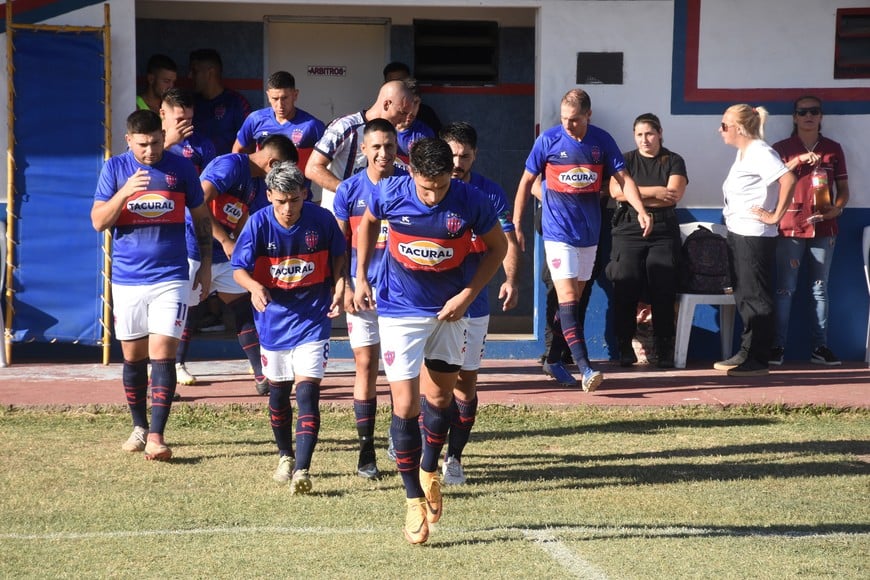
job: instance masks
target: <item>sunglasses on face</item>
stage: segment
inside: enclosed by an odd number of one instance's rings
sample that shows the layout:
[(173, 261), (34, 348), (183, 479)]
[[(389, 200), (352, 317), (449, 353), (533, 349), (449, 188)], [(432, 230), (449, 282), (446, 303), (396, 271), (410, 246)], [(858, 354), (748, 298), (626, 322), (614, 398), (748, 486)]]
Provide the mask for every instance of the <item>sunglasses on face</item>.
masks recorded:
[(799, 108), (795, 110), (795, 114), (799, 116), (803, 117), (809, 114), (813, 116), (818, 116), (822, 112), (820, 107), (810, 107), (808, 108)]

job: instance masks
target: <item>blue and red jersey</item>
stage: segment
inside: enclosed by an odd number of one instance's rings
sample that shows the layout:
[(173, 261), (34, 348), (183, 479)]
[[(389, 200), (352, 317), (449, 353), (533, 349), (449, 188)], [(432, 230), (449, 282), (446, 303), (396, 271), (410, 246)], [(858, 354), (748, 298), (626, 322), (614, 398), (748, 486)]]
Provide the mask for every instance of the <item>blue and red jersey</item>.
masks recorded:
[[(213, 184), (219, 193), (215, 198), (210, 201), (209, 208), (216, 221), (229, 233), (236, 232), (238, 225), (247, 216), (268, 204), (266, 196), (266, 187), (264, 178), (251, 176), (248, 154), (228, 154), (219, 156), (207, 165), (200, 178)], [(220, 245), (216, 240), (213, 245), (213, 263), (221, 263), (229, 261)]]
[[(503, 232), (514, 232), (515, 228), (512, 222), (512, 215), (504, 190), (497, 183), (476, 173), (471, 172), (470, 184), (484, 193), (495, 211), (499, 223)], [(474, 275), (487, 249), (486, 245), (479, 236), (472, 235), (472, 250), (465, 262), (470, 277)], [(479, 318), (490, 314), (490, 309), (488, 293), (485, 288), (478, 295), (469, 307), (467, 313), (470, 318)]]
[(375, 218), (388, 221), (388, 251), (384, 256), (382, 282), (376, 293), (379, 314), (394, 317), (421, 316), (435, 316), (449, 299), (466, 287), (471, 278), (463, 263), (472, 251), (472, 235), (488, 233), (498, 222), (495, 210), (481, 191), (458, 180), (453, 180), (444, 199), (431, 208), (419, 200), (413, 179), (409, 177), (391, 177), (378, 183), (369, 202), (369, 209)]
[[(348, 223), (348, 240), (350, 248), (349, 272), (352, 279), (355, 275), (357, 264), (357, 246), (358, 238), (356, 232), (376, 186), (368, 177), (367, 173), (364, 169), (341, 183), (335, 193), (334, 206), (334, 212), (335, 218)], [(388, 234), (388, 224), (382, 221), (374, 252), (370, 260), (367, 279), (372, 287), (376, 288), (380, 285), (383, 257), (386, 250)], [(400, 168), (394, 168), (394, 176), (406, 176), (407, 172)]]
[(239, 93), (230, 89), (225, 89), (222, 93), (212, 99), (208, 100), (199, 95), (195, 96), (193, 124), (196, 130), (211, 140), (214, 144), (217, 154), (221, 155), (230, 153), (238, 131), (247, 117), (251, 112), (251, 107), (247, 100)]
[(406, 166), (409, 162), (409, 153), (412, 146), (417, 140), (424, 138), (431, 138), (436, 136), (433, 130), (427, 125), (418, 119), (416, 119), (407, 129), (397, 132), (397, 156)]
[(108, 201), (125, 185), (130, 176), (140, 169), (146, 170), (151, 178), (147, 190), (137, 193), (129, 198), (113, 228), (112, 281), (120, 285), (142, 285), (168, 281), (188, 279), (187, 252), (185, 242), (185, 208), (195, 208), (203, 204), (203, 192), (195, 169), (189, 161), (165, 151), (161, 160), (151, 166), (140, 164), (131, 151), (108, 159), (102, 168), (95, 193), (95, 201)]
[[(208, 139), (197, 133), (193, 133), (191, 136), (169, 147), (167, 151), (174, 153), (187, 159), (194, 165), (196, 172), (200, 174), (208, 163), (212, 162), (216, 155), (213, 143)], [(188, 257), (194, 260), (200, 261), (200, 254), (190, 214), (187, 213), (185, 219), (185, 232)]]
[(560, 124), (547, 130), (537, 138), (525, 164), (525, 169), (535, 175), (542, 175), (547, 184), (543, 192), (542, 230), (544, 240), (561, 242), (576, 247), (590, 247), (598, 244), (601, 224), (600, 192), (605, 187), (610, 176), (624, 169), (624, 159), (616, 143), (608, 133), (590, 124), (582, 141), (578, 141), (566, 133)]
[(236, 139), (243, 148), (254, 144), (258, 150), (263, 142), (269, 135), (280, 134), (285, 135), (292, 141), (296, 148), (299, 156), (298, 167), (304, 170), (308, 159), (318, 140), (323, 136), (325, 129), (324, 123), (302, 109), (296, 108), (294, 117), (282, 124), (277, 121), (274, 111), (270, 106), (253, 112), (247, 117), (236, 135)]
[(329, 211), (306, 201), (297, 222), (288, 229), (278, 223), (271, 208), (266, 208), (252, 215), (243, 228), (237, 240), (231, 263), (234, 269), (245, 269), (258, 282), (269, 290), (272, 300), (264, 312), (253, 311), (260, 342), (268, 350), (286, 350), (302, 344), (329, 339), (332, 321), (327, 316), (333, 297), (335, 278), (339, 273), (332, 272), (332, 259), (346, 252), (345, 240), (333, 215)]

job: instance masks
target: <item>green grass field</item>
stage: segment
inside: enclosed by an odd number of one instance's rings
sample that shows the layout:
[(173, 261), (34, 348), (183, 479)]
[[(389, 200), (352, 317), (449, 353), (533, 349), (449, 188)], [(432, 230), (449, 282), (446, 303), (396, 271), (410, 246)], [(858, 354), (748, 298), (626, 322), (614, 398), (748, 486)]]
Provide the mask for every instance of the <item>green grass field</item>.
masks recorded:
[[(445, 488), (444, 516), (424, 546), (408, 546), (402, 536), (404, 497), (399, 478), (381, 450), (378, 462), (387, 475), (376, 483), (356, 477), (356, 436), (350, 408), (324, 408), (320, 442), (312, 465), (313, 494), (297, 497), (270, 479), (277, 461), (264, 409), (175, 406), (166, 436), (176, 455), (168, 464), (153, 463), (119, 450), (130, 431), (126, 409), (91, 408), (72, 411), (0, 410), (0, 576), (11, 578), (260, 578), (415, 578), (423, 576), (469, 578), (869, 578), (870, 563), (870, 412), (767, 408), (630, 410), (483, 407), (464, 459), (469, 485)], [(378, 416), (382, 448), (389, 418), (384, 412)]]

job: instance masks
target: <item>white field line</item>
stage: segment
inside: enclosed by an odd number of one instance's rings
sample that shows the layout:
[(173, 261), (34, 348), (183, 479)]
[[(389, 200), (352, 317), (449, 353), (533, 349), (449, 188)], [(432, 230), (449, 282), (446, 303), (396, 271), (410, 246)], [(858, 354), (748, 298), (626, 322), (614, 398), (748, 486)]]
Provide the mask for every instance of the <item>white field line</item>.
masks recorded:
[(607, 576), (604, 572), (585, 560), (570, 549), (549, 530), (537, 530), (525, 532), (526, 539), (531, 540), (552, 558), (557, 564), (574, 577), (592, 580), (607, 580)]
[[(607, 526), (562, 526), (536, 530), (519, 527), (468, 529), (452, 528), (443, 524), (438, 527), (442, 532), (473, 536), (500, 535), (513, 534), (528, 540), (541, 543), (580, 539), (682, 537), (742, 537), (808, 539), (829, 538), (870, 538), (870, 529), (853, 532), (832, 531), (828, 532), (815, 532), (799, 530), (755, 528), (733, 529), (728, 527), (718, 528), (708, 528), (684, 526), (647, 527)], [(332, 528), (327, 527), (242, 526), (181, 529), (130, 530), (79, 532), (17, 533), (0, 533), (0, 540), (44, 541), (124, 538), (159, 536), (234, 535), (267, 533), (284, 534), (345, 535), (372, 533), (395, 533), (395, 527)]]

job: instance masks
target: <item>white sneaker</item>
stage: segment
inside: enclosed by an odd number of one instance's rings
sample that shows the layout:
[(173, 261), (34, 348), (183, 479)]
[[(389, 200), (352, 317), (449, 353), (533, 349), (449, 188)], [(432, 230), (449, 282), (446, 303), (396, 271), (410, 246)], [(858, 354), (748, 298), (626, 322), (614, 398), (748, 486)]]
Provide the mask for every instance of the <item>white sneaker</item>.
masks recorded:
[(292, 473), (292, 478), (290, 484), (290, 489), (291, 495), (306, 494), (310, 492), (312, 488), (312, 484), (308, 469), (299, 469)]
[(181, 385), (194, 385), (197, 379), (186, 368), (185, 363), (177, 363), (175, 364), (177, 379), (177, 383)]
[(122, 445), (122, 450), (132, 453), (144, 451), (146, 445), (146, 441), (148, 433), (148, 430), (140, 426), (136, 426), (127, 440)]
[(442, 467), (443, 483), (446, 485), (462, 485), (466, 483), (466, 479), (461, 462), (455, 456), (449, 456), (444, 460)]
[(293, 463), (293, 458), (288, 455), (280, 456), (278, 466), (273, 475), (273, 480), (279, 483), (287, 483), (291, 478)]

